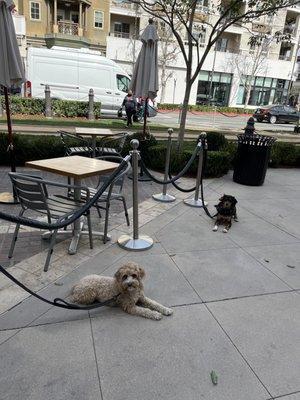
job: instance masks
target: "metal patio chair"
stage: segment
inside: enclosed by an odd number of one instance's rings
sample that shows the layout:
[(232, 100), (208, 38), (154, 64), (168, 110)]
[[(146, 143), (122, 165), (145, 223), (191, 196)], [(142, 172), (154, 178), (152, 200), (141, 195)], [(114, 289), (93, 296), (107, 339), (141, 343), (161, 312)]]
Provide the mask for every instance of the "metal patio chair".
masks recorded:
[[(81, 186), (67, 185), (45, 180), (40, 177), (17, 173), (8, 173), (12, 182), (15, 193), (22, 208), (18, 216), (22, 216), (26, 211), (31, 210), (47, 217), (48, 223), (56, 221), (58, 222), (63, 220), (80, 209), (82, 204), (71, 199), (57, 195), (49, 195), (48, 186), (70, 190), (79, 189), (85, 196), (87, 202), (90, 198), (90, 192), (88, 188)], [(58, 229), (51, 231), (51, 238), (49, 248), (44, 267), (44, 271), (48, 270), (49, 265)], [(15, 229), (8, 257), (12, 258), (21, 223), (17, 223)], [(89, 234), (90, 248), (93, 248), (92, 227), (91, 228), (90, 209), (85, 214), (87, 221)], [(37, 219), (36, 217), (32, 219)]]
[(79, 155), (83, 156), (92, 157), (93, 150), (88, 140), (85, 139), (78, 135), (71, 134), (67, 132), (63, 131), (57, 131), (60, 135), (60, 137), (65, 149), (65, 156)]
[(111, 136), (107, 137), (103, 137), (100, 143), (100, 147), (97, 148), (97, 152), (100, 157), (103, 156), (107, 156), (109, 155), (122, 157), (122, 153), (126, 140), (129, 135), (128, 132), (124, 132)]

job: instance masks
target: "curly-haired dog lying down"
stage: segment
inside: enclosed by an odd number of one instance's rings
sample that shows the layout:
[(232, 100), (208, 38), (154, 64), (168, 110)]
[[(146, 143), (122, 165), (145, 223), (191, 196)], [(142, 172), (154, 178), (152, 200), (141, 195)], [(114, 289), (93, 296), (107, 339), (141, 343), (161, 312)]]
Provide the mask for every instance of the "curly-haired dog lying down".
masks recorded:
[(117, 296), (116, 304), (126, 312), (130, 314), (156, 320), (160, 320), (163, 315), (169, 316), (173, 314), (173, 310), (162, 305), (144, 296), (144, 289), (142, 281), (145, 275), (145, 271), (134, 262), (129, 262), (124, 265), (115, 273), (114, 277), (109, 277), (97, 275), (90, 275), (83, 278), (71, 289), (72, 301), (79, 304), (91, 304), (96, 301), (102, 302)]

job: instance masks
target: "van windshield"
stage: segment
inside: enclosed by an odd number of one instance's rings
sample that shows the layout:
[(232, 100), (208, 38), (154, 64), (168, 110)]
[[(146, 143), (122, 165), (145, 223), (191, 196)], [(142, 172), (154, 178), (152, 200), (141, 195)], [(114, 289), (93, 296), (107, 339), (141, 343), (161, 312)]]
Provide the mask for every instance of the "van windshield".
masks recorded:
[(124, 92), (127, 93), (128, 91), (130, 80), (129, 78), (123, 75), (117, 75), (117, 86), (119, 90)]

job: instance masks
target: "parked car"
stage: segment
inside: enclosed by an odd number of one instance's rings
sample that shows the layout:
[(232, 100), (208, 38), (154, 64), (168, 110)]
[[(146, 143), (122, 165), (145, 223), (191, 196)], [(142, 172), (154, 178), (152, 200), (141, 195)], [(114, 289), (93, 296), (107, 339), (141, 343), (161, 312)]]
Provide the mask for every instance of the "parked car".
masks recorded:
[(263, 107), (257, 108), (252, 116), (258, 121), (256, 122), (261, 122), (266, 121), (272, 124), (277, 123), (297, 123), (300, 115), (296, 108), (286, 105), (271, 105), (273, 106)]
[(52, 49), (29, 47), (28, 52), (28, 65), (27, 74), (28, 80), (26, 83), (28, 97), (44, 98), (45, 85), (49, 85), (52, 98), (66, 100), (88, 101), (89, 88), (93, 88), (95, 101), (101, 102), (101, 114), (112, 116), (116, 116), (118, 110), (121, 106), (124, 97), (128, 90), (130, 78), (122, 68), (112, 60), (100, 55), (100, 52), (82, 48), (79, 49), (53, 46)]

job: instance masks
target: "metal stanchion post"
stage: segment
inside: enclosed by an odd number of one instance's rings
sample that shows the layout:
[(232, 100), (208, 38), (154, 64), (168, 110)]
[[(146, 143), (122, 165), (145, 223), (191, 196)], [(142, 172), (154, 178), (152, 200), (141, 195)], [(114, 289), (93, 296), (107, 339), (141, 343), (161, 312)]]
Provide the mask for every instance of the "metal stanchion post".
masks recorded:
[[(203, 207), (203, 204), (201, 198), (199, 198), (201, 181), (203, 164), (203, 149), (206, 136), (206, 132), (202, 132), (200, 136), (201, 146), (200, 151), (198, 157), (198, 165), (196, 181), (196, 186), (194, 198), (185, 199), (183, 202), (189, 206), (196, 207)], [(208, 203), (205, 202), (206, 207)]]
[(88, 120), (94, 120), (94, 92), (92, 88), (89, 91), (89, 95), (88, 112)]
[[(165, 166), (164, 181), (168, 180), (169, 169), (171, 152), (172, 142), (172, 137), (173, 129), (169, 128), (168, 131), (168, 141), (167, 146), (166, 157)], [(176, 200), (175, 196), (173, 196), (169, 194), (167, 194), (167, 184), (163, 184), (163, 192), (159, 194), (152, 195), (153, 199), (157, 201), (164, 202), (172, 202)]]
[(48, 118), (52, 118), (51, 100), (51, 94), (49, 85), (46, 85), (45, 88), (45, 117)]
[(118, 240), (119, 246), (125, 249), (133, 251), (140, 251), (148, 249), (153, 246), (153, 241), (151, 237), (145, 236), (139, 236), (138, 213), (138, 169), (139, 151), (137, 150), (139, 145), (139, 141), (135, 139), (131, 140), (131, 145), (133, 149), (132, 153), (132, 166), (133, 174), (132, 178), (133, 198), (133, 236), (126, 235), (122, 235)]

